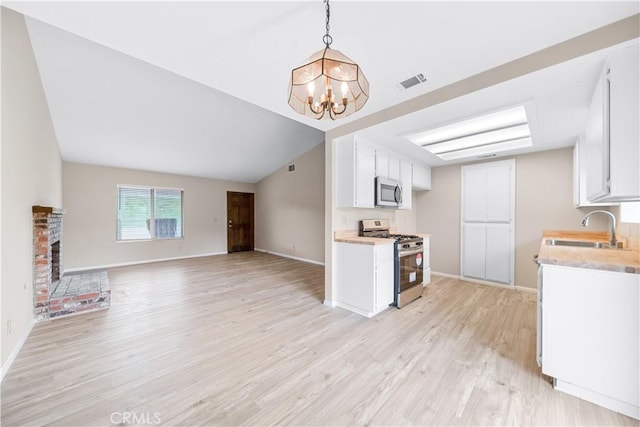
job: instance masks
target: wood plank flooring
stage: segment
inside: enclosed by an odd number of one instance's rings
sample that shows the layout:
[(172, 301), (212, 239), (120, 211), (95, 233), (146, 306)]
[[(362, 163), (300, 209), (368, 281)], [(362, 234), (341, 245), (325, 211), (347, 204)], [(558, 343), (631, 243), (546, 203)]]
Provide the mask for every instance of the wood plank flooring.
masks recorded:
[(475, 425), (638, 425), (637, 421), (552, 389), (535, 363), (535, 295), (436, 277), (418, 300), (400, 310), (390, 309), (372, 319), (323, 305), (324, 268), (259, 252), (247, 252), (119, 268), (109, 271), (113, 305), (107, 310), (37, 324), (1, 386), (1, 421), (3, 426), (40, 425), (88, 426), (122, 424), (155, 425)]

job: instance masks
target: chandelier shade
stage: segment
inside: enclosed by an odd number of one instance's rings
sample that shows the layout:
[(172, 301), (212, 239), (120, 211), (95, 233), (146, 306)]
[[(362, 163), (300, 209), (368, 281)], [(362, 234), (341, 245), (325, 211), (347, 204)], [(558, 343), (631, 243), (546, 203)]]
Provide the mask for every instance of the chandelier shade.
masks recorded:
[(329, 25), (330, 13), (329, 0), (324, 0), (326, 7), (326, 32), (323, 38), (325, 48), (315, 53), (300, 66), (292, 70), (289, 85), (289, 105), (297, 112), (308, 117), (318, 119), (333, 119), (347, 116), (361, 109), (369, 98), (369, 83), (358, 64), (337, 50), (330, 48), (332, 38), (329, 33)]
[(339, 51), (326, 47), (309, 57), (304, 64), (292, 70), (290, 84), (289, 105), (297, 112), (308, 117), (317, 119), (328, 118), (334, 119), (338, 116), (347, 116), (361, 109), (369, 98), (369, 85), (368, 81), (357, 64)]

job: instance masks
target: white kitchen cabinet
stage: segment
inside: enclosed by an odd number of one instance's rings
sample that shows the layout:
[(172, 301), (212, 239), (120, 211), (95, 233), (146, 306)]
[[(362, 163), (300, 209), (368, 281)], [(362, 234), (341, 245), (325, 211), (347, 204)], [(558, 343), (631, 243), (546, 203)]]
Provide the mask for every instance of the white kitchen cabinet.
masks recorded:
[(375, 245), (335, 242), (335, 262), (336, 278), (334, 292), (334, 304), (364, 316), (371, 317), (386, 309), (394, 300), (394, 277), (393, 240), (389, 244)]
[(388, 161), (389, 167), (388, 178), (392, 180), (402, 181), (401, 172), (401, 159), (393, 154), (389, 154)]
[(376, 146), (376, 168), (375, 175), (381, 177), (397, 181), (401, 181), (400, 164), (400, 158), (393, 153), (385, 149)]
[(636, 274), (542, 264), (541, 269), (541, 309), (538, 313), (541, 318), (540, 327), (542, 372), (554, 378), (555, 388), (640, 420), (640, 275)]
[(424, 248), (423, 257), (423, 264), (424, 262), (423, 271), (423, 287), (428, 285), (431, 280), (430, 257), (430, 237), (424, 237), (423, 244), (423, 250)]
[(418, 190), (431, 190), (431, 168), (419, 162), (414, 161), (413, 164), (412, 174), (413, 172), (412, 181), (412, 185), (413, 189)]
[(587, 161), (587, 199), (592, 202), (616, 202), (640, 200), (640, 129), (638, 123), (640, 112), (640, 63), (639, 45), (635, 45), (616, 51), (609, 56), (594, 91), (590, 108), (588, 125), (586, 131)]
[(375, 148), (375, 176), (379, 176), (385, 178), (389, 178), (389, 154), (386, 150), (379, 148)]
[(336, 141), (336, 201), (338, 207), (350, 207), (373, 208), (375, 204), (374, 194), (375, 186), (376, 155), (374, 146), (361, 138), (352, 136)]
[(461, 272), (462, 277), (508, 284), (514, 284), (514, 263), (515, 243), (513, 230), (514, 226), (515, 162), (511, 160), (502, 161), (465, 166), (461, 168), (462, 181)]
[(584, 138), (578, 138), (574, 146), (573, 153), (573, 202), (575, 207), (605, 206), (616, 205), (617, 203), (610, 202), (608, 203), (598, 203), (590, 202), (587, 198), (587, 183), (587, 165), (586, 150), (584, 147)]
[(402, 202), (399, 208), (401, 209), (410, 210), (412, 207), (412, 162), (407, 159), (400, 159), (400, 181), (402, 184)]

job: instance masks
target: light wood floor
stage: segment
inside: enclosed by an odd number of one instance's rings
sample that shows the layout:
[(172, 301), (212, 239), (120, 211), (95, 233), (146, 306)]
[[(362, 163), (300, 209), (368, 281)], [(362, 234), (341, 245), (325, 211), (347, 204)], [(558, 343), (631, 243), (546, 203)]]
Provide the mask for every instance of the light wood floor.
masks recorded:
[(436, 277), (420, 299), (400, 310), (390, 309), (370, 320), (323, 304), (323, 267), (256, 252), (250, 252), (113, 269), (109, 271), (113, 304), (109, 310), (37, 324), (2, 385), (2, 425), (108, 425), (125, 420), (125, 413), (137, 415), (139, 424), (193, 425), (639, 425), (636, 421), (552, 389), (535, 364), (535, 295)]

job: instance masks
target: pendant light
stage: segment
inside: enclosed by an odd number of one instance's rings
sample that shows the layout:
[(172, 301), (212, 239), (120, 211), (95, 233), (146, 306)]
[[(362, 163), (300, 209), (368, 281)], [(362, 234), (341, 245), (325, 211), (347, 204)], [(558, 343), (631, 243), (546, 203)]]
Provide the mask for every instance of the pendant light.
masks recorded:
[(333, 119), (345, 117), (361, 109), (369, 98), (369, 84), (360, 67), (353, 61), (339, 51), (331, 48), (332, 38), (329, 33), (330, 25), (330, 9), (329, 0), (324, 0), (326, 13), (326, 32), (323, 38), (324, 48), (307, 59), (304, 64), (292, 70), (289, 91), (289, 105), (297, 112), (306, 116), (320, 120), (329, 118)]

